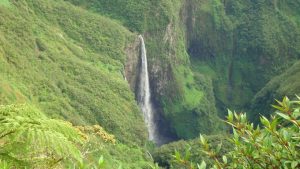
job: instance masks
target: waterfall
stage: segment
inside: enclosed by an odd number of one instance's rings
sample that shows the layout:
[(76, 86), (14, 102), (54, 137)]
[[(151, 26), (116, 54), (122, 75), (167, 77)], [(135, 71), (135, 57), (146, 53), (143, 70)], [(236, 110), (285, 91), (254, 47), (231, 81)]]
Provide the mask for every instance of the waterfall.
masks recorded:
[(147, 126), (149, 135), (149, 140), (154, 141), (152, 142), (158, 143), (158, 135), (157, 126), (155, 122), (155, 118), (154, 113), (155, 113), (151, 100), (151, 91), (149, 82), (147, 58), (145, 45), (143, 37), (139, 34), (139, 38), (141, 45), (141, 64), (139, 78), (139, 84), (138, 99), (138, 103), (143, 113), (145, 122)]

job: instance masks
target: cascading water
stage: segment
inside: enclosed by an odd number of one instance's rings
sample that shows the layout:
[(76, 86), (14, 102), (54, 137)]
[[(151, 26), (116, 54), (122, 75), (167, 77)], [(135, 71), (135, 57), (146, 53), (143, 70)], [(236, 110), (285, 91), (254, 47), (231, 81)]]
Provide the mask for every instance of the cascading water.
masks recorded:
[(141, 64), (139, 78), (140, 79), (139, 84), (138, 99), (138, 103), (143, 113), (145, 122), (147, 126), (149, 134), (149, 139), (157, 144), (159, 144), (157, 125), (155, 122), (155, 118), (154, 113), (155, 113), (151, 100), (151, 93), (149, 81), (148, 71), (148, 67), (146, 51), (145, 45), (143, 37), (140, 34), (139, 37), (141, 45)]

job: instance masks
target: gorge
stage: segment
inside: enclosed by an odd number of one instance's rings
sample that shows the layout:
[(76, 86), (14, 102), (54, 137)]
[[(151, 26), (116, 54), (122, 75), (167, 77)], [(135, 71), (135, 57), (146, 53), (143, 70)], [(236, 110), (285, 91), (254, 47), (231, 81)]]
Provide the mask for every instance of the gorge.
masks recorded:
[[(259, 123), (261, 114), (270, 117), (273, 111), (271, 104), (286, 95), (292, 98), (300, 94), (300, 1), (292, 0), (166, 0), (19, 0), (0, 0), (0, 105), (22, 105), (15, 108), (24, 107), (30, 119), (37, 110), (40, 118), (59, 119), (82, 130), (90, 139), (84, 140), (89, 143), (79, 149), (86, 153), (91, 149), (99, 151), (85, 160), (98, 159), (102, 154), (107, 163), (107, 168), (118, 168), (121, 163), (123, 168), (149, 168), (148, 163), (152, 163), (152, 158), (147, 155), (157, 150), (156, 161), (170, 157), (175, 148), (186, 149), (186, 143), (193, 142), (196, 148), (199, 134), (213, 135), (212, 140), (221, 141), (228, 131), (222, 120), (227, 114), (227, 109), (246, 112), (252, 123)], [(14, 106), (9, 106), (2, 111), (13, 110)], [(107, 143), (107, 138), (114, 138), (112, 143)], [(17, 116), (23, 115), (21, 110)], [(99, 135), (109, 137), (98, 138)], [(30, 145), (35, 145), (31, 139)], [(39, 166), (37, 168), (48, 168)]]

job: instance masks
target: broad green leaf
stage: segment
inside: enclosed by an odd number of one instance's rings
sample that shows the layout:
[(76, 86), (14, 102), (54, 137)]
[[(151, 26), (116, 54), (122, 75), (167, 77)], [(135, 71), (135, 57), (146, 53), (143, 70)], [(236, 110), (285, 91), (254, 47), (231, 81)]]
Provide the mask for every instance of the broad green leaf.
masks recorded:
[(292, 169), (296, 168), (299, 163), (297, 162), (299, 161), (294, 161), (291, 163), (291, 167)]
[(104, 163), (104, 159), (103, 156), (101, 156), (98, 161), (98, 166), (99, 168), (103, 167)]
[(206, 169), (206, 167), (207, 165), (205, 161), (202, 161), (201, 165), (197, 164), (198, 169)]
[(219, 153), (222, 147), (222, 142), (219, 144), (218, 145), (216, 149), (216, 153)]
[(291, 120), (291, 119), (288, 115), (281, 113), (277, 112), (276, 114), (283, 118), (287, 120)]
[(181, 159), (181, 153), (180, 155), (179, 151), (175, 150), (175, 156), (174, 156), (176, 160), (180, 161)]
[(207, 142), (205, 138), (200, 134), (200, 140), (202, 145), (205, 145)]
[(227, 158), (224, 154), (222, 157), (224, 163), (227, 164)]
[(185, 159), (187, 162), (190, 158), (191, 154), (191, 147), (190, 146), (186, 149), (185, 154), (184, 160)]
[(280, 111), (284, 111), (284, 108), (280, 106), (276, 105), (272, 105), (272, 107)]
[(240, 121), (240, 115), (238, 113), (234, 112), (234, 115), (237, 121)]
[(270, 127), (270, 123), (268, 119), (266, 117), (262, 116), (261, 118), (260, 116), (260, 120), (263, 125), (268, 128)]
[(228, 122), (233, 122), (233, 115), (232, 111), (228, 109), (228, 114), (227, 118)]
[(275, 99), (278, 104), (283, 107), (284, 106), (283, 102), (279, 101), (280, 100)]

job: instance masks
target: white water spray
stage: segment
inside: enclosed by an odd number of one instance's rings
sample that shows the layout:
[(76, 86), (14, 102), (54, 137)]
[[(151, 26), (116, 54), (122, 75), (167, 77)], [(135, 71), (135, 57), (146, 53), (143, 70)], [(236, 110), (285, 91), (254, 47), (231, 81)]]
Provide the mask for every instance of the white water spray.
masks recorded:
[(140, 78), (138, 96), (138, 102), (141, 109), (143, 113), (145, 122), (147, 126), (149, 134), (149, 140), (153, 141), (157, 144), (159, 142), (158, 137), (157, 126), (155, 122), (154, 111), (153, 106), (151, 100), (151, 92), (149, 82), (148, 70), (147, 57), (145, 45), (143, 37), (140, 34), (139, 37), (141, 45), (141, 59)]

